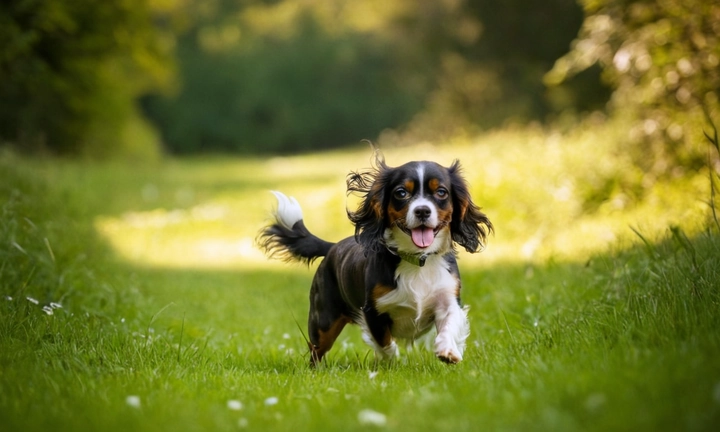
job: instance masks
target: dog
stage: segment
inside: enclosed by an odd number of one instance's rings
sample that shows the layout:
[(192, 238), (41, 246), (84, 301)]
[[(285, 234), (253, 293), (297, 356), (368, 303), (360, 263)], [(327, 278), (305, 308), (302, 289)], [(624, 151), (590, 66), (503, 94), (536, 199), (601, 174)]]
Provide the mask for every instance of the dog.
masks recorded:
[(311, 367), (319, 364), (346, 325), (352, 323), (362, 326), (363, 340), (372, 347), (379, 359), (393, 359), (399, 352), (396, 339), (412, 342), (435, 327), (434, 354), (443, 362), (454, 364), (461, 361), (469, 331), (468, 310), (460, 301), (461, 286), (455, 244), (472, 253), (484, 249), (488, 235), (494, 231), (492, 223), (471, 198), (466, 180), (462, 177), (460, 163), (456, 160), (447, 168), (431, 161), (413, 161), (397, 167), (389, 167), (377, 153), (373, 167), (363, 171), (350, 172), (347, 177), (347, 193), (360, 193), (361, 201), (356, 211), (348, 211), (348, 217), (355, 227), (355, 234), (336, 243), (325, 241), (312, 234), (304, 225), (302, 208), (295, 199), (273, 191), (278, 201), (273, 222), (259, 232), (258, 243), (268, 256), (288, 261), (297, 260), (310, 264), (318, 258), (325, 257), (317, 268), (310, 290), (310, 305), (308, 326)]

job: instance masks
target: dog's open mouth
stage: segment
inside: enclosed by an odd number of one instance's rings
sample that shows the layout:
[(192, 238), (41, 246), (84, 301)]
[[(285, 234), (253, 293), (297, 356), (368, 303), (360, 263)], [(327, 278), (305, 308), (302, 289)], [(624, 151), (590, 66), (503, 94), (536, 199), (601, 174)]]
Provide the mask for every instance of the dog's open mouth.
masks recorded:
[(409, 230), (410, 237), (413, 243), (418, 247), (423, 249), (429, 247), (433, 242), (439, 228), (434, 229), (423, 225)]
[(434, 228), (423, 225), (418, 226), (414, 228), (410, 228), (403, 223), (396, 222), (396, 226), (406, 234), (408, 235), (415, 246), (421, 249), (425, 249), (432, 245), (437, 235), (448, 224), (442, 222), (435, 227)]

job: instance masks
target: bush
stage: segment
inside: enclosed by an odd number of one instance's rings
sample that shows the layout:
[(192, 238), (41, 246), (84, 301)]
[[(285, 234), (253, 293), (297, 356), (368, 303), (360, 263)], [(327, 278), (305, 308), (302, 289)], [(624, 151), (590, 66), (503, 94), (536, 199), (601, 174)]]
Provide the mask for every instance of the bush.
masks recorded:
[(638, 165), (656, 175), (663, 175), (677, 166), (695, 168), (703, 165), (707, 156), (705, 147), (696, 145), (702, 141), (702, 130), (707, 127), (706, 120), (718, 115), (720, 86), (720, 9), (717, 3), (700, 0), (633, 1), (615, 0), (582, 0), (586, 16), (578, 37), (569, 53), (557, 61), (554, 68), (545, 78), (549, 85), (557, 84), (576, 73), (594, 65), (602, 66), (604, 79), (613, 87), (612, 105), (617, 115), (635, 119), (635, 124), (630, 133), (631, 143), (629, 149)]

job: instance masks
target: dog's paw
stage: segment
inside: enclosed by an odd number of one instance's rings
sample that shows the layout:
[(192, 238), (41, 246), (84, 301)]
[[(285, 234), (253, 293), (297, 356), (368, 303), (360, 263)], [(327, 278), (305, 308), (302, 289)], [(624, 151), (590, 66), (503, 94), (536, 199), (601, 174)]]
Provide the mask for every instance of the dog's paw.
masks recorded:
[(440, 333), (435, 340), (435, 355), (442, 361), (449, 364), (454, 364), (459, 363), (462, 359), (462, 352), (455, 342), (453, 338), (444, 333)]
[(452, 350), (446, 350), (444, 351), (440, 351), (435, 353), (438, 358), (442, 361), (449, 364), (456, 364), (462, 361), (462, 356), (459, 352)]
[(386, 347), (381, 347), (379, 351), (375, 351), (380, 355), (378, 356), (383, 360), (391, 360), (399, 357), (399, 348), (394, 340), (391, 344)]

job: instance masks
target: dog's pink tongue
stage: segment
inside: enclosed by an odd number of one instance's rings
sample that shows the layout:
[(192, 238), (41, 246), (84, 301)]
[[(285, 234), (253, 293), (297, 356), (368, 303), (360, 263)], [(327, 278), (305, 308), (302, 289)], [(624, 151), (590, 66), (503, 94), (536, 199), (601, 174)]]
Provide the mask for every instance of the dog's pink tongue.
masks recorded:
[(411, 237), (413, 242), (416, 246), (421, 248), (425, 248), (429, 246), (433, 243), (434, 239), (434, 233), (432, 229), (423, 226), (411, 230)]

